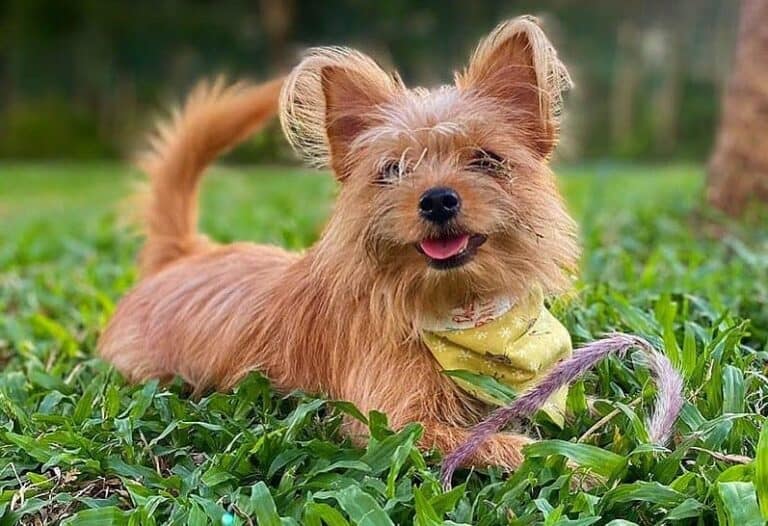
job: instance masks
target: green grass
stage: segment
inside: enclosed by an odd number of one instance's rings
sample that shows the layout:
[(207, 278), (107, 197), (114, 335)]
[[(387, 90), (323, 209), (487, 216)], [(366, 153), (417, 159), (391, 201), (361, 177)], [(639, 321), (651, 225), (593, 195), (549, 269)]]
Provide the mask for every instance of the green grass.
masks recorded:
[[(598, 524), (763, 524), (768, 515), (768, 369), (768, 234), (765, 229), (730, 225), (702, 207), (702, 174), (700, 168), (609, 165), (564, 168), (562, 186), (581, 228), (585, 247), (582, 277), (574, 297), (553, 306), (578, 344), (613, 329), (635, 332), (653, 339), (678, 364), (686, 379), (686, 405), (669, 449), (656, 449), (643, 442), (643, 422), (655, 394), (646, 370), (633, 360), (609, 359), (570, 391), (570, 419), (562, 431), (538, 421), (528, 432), (546, 440), (530, 450), (524, 466), (510, 477), (495, 470), (458, 474), (456, 489), (444, 494), (438, 485), (439, 454), (420, 454), (413, 446), (421, 430), (415, 425), (393, 434), (382, 414), (366, 415), (373, 437), (365, 449), (354, 448), (338, 433), (343, 415), (357, 413), (347, 404), (300, 395), (282, 398), (272, 393), (267, 381), (254, 373), (232, 393), (216, 393), (197, 401), (189, 398), (181, 384), (129, 386), (94, 355), (95, 341), (119, 298), (136, 281), (133, 260), (139, 240), (116, 222), (115, 203), (130, 189), (132, 174), (117, 165), (5, 165), (0, 165), (0, 525), (55, 523), (62, 520), (75, 524), (218, 524), (225, 510), (234, 511), (240, 524), (438, 524), (442, 523), (579, 525)], [(332, 204), (334, 185), (328, 177), (295, 169), (220, 169), (205, 181), (203, 228), (218, 239), (250, 239), (300, 248), (313, 243)], [(565, 457), (606, 476), (605, 483), (586, 490), (574, 489)]]

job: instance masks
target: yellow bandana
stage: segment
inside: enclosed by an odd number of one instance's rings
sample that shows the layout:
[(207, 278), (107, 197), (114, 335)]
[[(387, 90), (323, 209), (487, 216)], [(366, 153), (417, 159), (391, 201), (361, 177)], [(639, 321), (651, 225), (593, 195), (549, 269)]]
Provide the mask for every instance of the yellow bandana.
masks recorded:
[[(492, 377), (520, 393), (536, 384), (557, 362), (571, 355), (572, 347), (569, 332), (552, 315), (545, 307), (541, 290), (537, 289), (523, 300), (513, 303), (509, 301), (479, 302), (460, 309), (455, 309), (448, 320), (428, 324), (423, 331), (423, 340), (444, 370), (463, 370)], [(563, 387), (541, 407), (556, 424), (563, 426), (567, 387)], [(453, 377), (460, 387), (481, 400), (496, 405), (501, 405), (501, 401), (463, 380)]]

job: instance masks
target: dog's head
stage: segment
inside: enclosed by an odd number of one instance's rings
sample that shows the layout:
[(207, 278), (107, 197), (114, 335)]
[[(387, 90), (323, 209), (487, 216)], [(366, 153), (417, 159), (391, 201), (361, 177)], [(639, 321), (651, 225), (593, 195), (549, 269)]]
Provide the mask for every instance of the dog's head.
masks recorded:
[(311, 50), (288, 79), (283, 89), (281, 115), (284, 131), (295, 148), (314, 165), (331, 166), (341, 184), (339, 201), (323, 240), (337, 249), (365, 256), (354, 264), (362, 264), (399, 291), (420, 298), (424, 305), (456, 304), (479, 297), (520, 294), (536, 283), (548, 291), (558, 291), (570, 281), (566, 273), (574, 267), (578, 252), (574, 239), (574, 225), (563, 206), (547, 163), (557, 142), (561, 91), (571, 83), (551, 44), (534, 20), (523, 16), (500, 25), (481, 42), (464, 71), (456, 75), (455, 84), (431, 90), (406, 88), (398, 76), (387, 74), (366, 55), (344, 48), (322, 48)]

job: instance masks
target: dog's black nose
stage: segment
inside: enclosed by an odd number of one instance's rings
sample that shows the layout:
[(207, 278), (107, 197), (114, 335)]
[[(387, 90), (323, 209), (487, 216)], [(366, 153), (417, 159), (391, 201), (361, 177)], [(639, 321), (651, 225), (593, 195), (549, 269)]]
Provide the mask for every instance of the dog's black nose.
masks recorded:
[(440, 224), (444, 223), (455, 217), (460, 209), (461, 203), (460, 197), (453, 189), (445, 187), (436, 187), (428, 190), (421, 195), (419, 202), (419, 209), (422, 217), (432, 222)]

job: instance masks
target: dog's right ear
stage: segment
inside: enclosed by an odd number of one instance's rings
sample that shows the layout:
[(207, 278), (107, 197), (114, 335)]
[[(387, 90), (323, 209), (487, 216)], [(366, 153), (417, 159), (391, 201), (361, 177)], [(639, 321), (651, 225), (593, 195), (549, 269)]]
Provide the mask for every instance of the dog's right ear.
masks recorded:
[(352, 168), (353, 160), (350, 155), (351, 146), (357, 137), (376, 122), (376, 108), (392, 100), (403, 87), (398, 79), (385, 73), (372, 59), (349, 48), (312, 48), (284, 83), (280, 104), (280, 114), (283, 130), (290, 144), (308, 163), (320, 167), (330, 166), (340, 180), (347, 179)]

